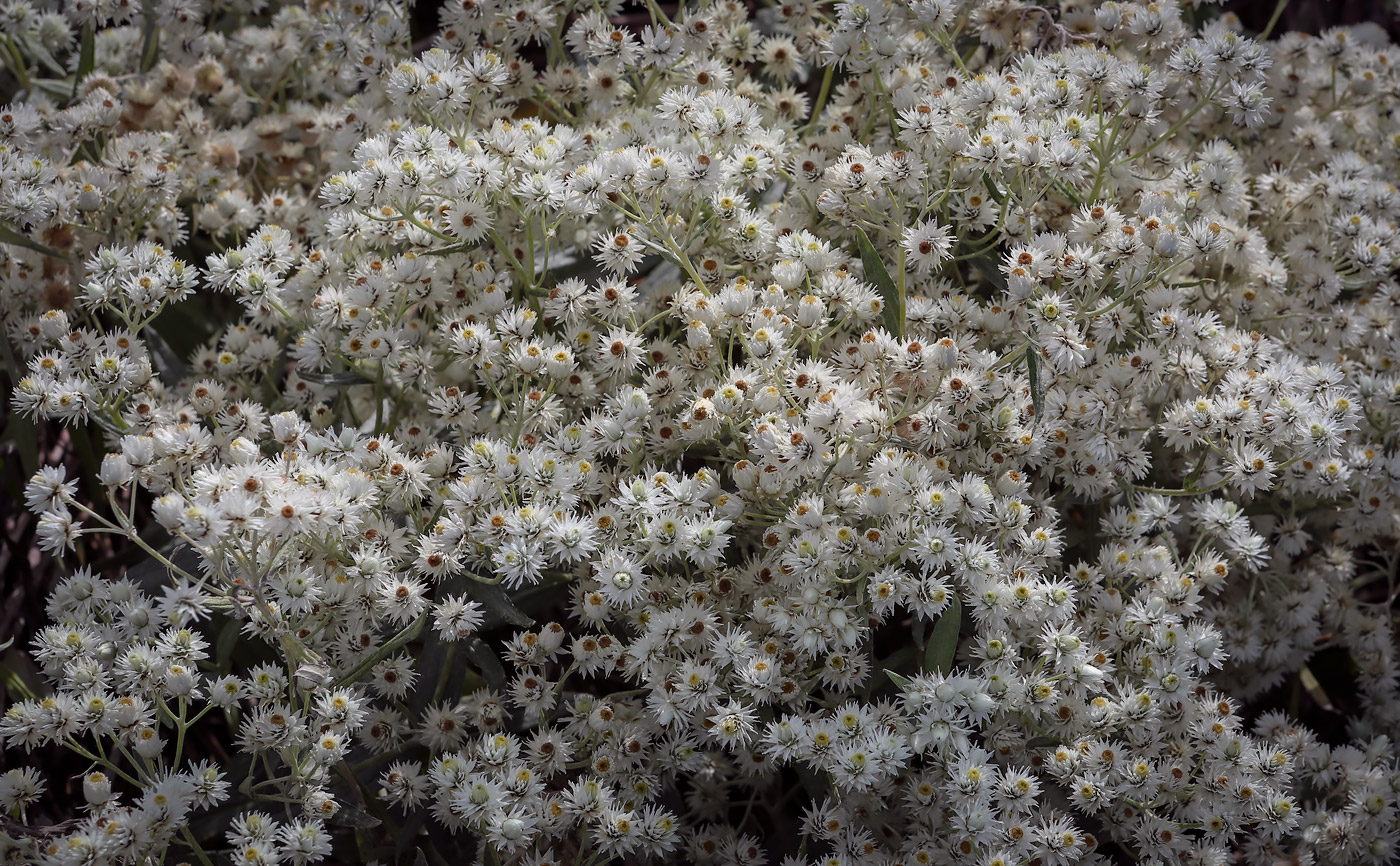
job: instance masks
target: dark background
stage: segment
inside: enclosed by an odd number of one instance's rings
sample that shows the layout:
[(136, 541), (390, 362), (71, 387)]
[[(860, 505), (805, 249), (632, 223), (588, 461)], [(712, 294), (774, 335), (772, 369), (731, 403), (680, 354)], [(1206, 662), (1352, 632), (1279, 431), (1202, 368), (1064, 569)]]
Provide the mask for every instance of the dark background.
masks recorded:
[[(1396, 15), (1397, 4), (1391, 0), (1293, 0), (1285, 8), (1273, 32), (1275, 36), (1290, 31), (1318, 34), (1329, 27), (1373, 22), (1386, 30), (1392, 42), (1400, 42), (1400, 18)], [(1269, 0), (1231, 0), (1223, 4), (1223, 10), (1237, 14), (1248, 33), (1257, 33), (1266, 26), (1277, 5)]]

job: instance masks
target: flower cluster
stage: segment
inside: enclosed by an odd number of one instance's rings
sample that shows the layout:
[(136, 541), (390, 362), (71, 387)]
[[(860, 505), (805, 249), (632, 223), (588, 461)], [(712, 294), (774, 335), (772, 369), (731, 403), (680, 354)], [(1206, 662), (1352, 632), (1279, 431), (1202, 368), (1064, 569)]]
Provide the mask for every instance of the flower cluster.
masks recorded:
[[(1250, 39), (1234, 18), (1194, 4), (916, 0), (645, 4), (464, 0), (443, 4), (437, 34), (411, 43), (408, 6), (392, 0), (220, 4), (13, 0), (0, 14), (14, 101), (0, 109), (0, 308), (17, 375), (12, 409), (27, 418), (94, 429), (103, 445), (86, 479), (43, 466), (24, 490), (43, 551), (61, 557), (106, 534), (144, 551), (151, 568), (65, 573), (29, 653), (47, 681), (0, 718), (7, 749), (60, 744), (90, 763), (73, 822), (40, 833), (0, 832), (0, 861), (62, 864), (224, 860), (252, 864), (432, 857), (459, 845), (485, 863), (1071, 864), (1394, 863), (1400, 838), (1400, 673), (1393, 626), (1400, 530), (1400, 51), (1363, 28)], [(1335, 713), (1311, 665), (1324, 653), (1347, 657), (1356, 675), (1344, 733), (1321, 739), (1267, 697), (1282, 684)], [(0, 776), (0, 805), (23, 822), (62, 784), (21, 768)], [(194, 352), (172, 350), (181, 308), (218, 312)]]

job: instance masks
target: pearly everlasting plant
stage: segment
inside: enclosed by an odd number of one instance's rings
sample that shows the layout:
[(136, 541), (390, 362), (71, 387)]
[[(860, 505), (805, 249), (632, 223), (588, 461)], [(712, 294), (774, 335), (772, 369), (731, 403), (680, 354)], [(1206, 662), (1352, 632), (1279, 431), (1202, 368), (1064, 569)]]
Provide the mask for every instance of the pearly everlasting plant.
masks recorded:
[[(1394, 623), (1400, 529), (1400, 51), (1363, 29), (1249, 37), (1233, 17), (1196, 4), (918, 0), (660, 3), (448, 0), (433, 33), (413, 39), (409, 6), (393, 1), (11, 0), (0, 12), (8, 104), (0, 108), (0, 295), (15, 414), (90, 434), (99, 447), (83, 478), (44, 465), (23, 490), (43, 549), (65, 568), (27, 652), (42, 680), (0, 718), (7, 764), (42, 746), (71, 749), (87, 770), (69, 781), (21, 767), (0, 775), (0, 863), (86, 863), (889, 864), (1387, 864), (1397, 860), (1400, 708)], [(1323, 652), (1349, 659), (1355, 697), (1321, 736), (1296, 719), (1301, 695), (1328, 703), (1312, 663)], [(106, 535), (143, 556), (130, 571), (85, 566), (79, 555)], [(204, 310), (209, 338), (186, 354), (170, 344)], [(57, 799), (73, 818), (54, 827), (33, 820)]]

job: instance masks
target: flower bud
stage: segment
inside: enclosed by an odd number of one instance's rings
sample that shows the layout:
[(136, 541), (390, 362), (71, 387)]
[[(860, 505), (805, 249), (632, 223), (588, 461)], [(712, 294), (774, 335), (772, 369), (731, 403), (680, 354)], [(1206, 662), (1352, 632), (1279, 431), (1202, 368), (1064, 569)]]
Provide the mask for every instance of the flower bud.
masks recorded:
[(83, 791), (84, 797), (90, 806), (99, 807), (107, 803), (112, 798), (112, 786), (110, 778), (100, 771), (95, 771), (85, 776), (83, 780)]
[(135, 731), (133, 736), (135, 752), (142, 758), (153, 759), (162, 753), (165, 743), (154, 728), (147, 726), (142, 726)]
[(189, 697), (193, 691), (195, 684), (195, 678), (191, 671), (184, 665), (176, 664), (170, 666), (167, 673), (166, 684), (167, 692), (174, 697), (181, 698)]
[(99, 480), (105, 487), (120, 487), (130, 483), (133, 477), (133, 469), (121, 453), (108, 453), (103, 460), (98, 475)]

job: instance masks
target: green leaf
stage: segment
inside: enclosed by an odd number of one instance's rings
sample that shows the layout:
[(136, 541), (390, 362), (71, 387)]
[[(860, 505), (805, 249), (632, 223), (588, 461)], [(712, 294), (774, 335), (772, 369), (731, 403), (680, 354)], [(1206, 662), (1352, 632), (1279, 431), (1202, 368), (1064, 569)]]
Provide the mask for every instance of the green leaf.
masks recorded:
[(1299, 672), (1300, 681), (1303, 687), (1314, 701), (1325, 711), (1334, 713), (1338, 712), (1317, 677), (1308, 665), (1304, 663)]
[(445, 247), (441, 247), (423, 251), (421, 254), (431, 256), (445, 256), (468, 251), (479, 245), (481, 241), (470, 241), (456, 243)]
[(342, 386), (368, 383), (372, 381), (359, 371), (352, 370), (343, 372), (325, 374), (302, 371), (298, 371), (299, 378), (314, 384), (332, 386)]
[(499, 691), (503, 691), (506, 681), (506, 674), (498, 653), (494, 652), (481, 638), (473, 637), (463, 642), (463, 653), (478, 669), (482, 677), (491, 688)]
[(68, 76), (60, 79), (50, 78), (39, 78), (31, 79), (31, 84), (34, 89), (45, 94), (60, 104), (70, 101), (73, 87)]
[(155, 67), (158, 56), (159, 34), (156, 19), (149, 6), (147, 8), (144, 24), (141, 52), (140, 71), (145, 73)]
[(984, 185), (993, 199), (998, 205), (1003, 204), (1005, 200), (1005, 196), (996, 186), (992, 180), (990, 175), (984, 173), (983, 177)]
[(216, 651), (215, 656), (217, 669), (222, 673), (226, 674), (231, 672), (230, 662), (241, 631), (241, 623), (235, 617), (229, 617), (227, 622), (220, 631), (216, 641)]
[(21, 246), (60, 260), (65, 259), (63, 254), (5, 225), (0, 225), (0, 243)]
[(1030, 739), (1026, 744), (1027, 748), (1035, 749), (1040, 748), (1052, 748), (1061, 745), (1060, 741), (1054, 738), (1046, 736), (1038, 736)]
[[(395, 835), (394, 848), (395, 861), (401, 863), (405, 862), (405, 855), (418, 841), (427, 817), (426, 810), (416, 810), (399, 823), (397, 835)], [(417, 848), (411, 866), (428, 866), (428, 862), (425, 854), (421, 848)]]
[(903, 690), (908, 688), (913, 683), (910, 679), (902, 675), (891, 670), (885, 669), (885, 674), (897, 687)]
[(48, 692), (38, 677), (32, 663), (21, 650), (6, 651), (5, 660), (0, 661), (0, 684), (8, 694), (27, 700), (32, 700)]
[(163, 383), (173, 387), (189, 375), (188, 369), (158, 330), (154, 327), (145, 329), (143, 335), (158, 375)]
[(638, 287), (639, 293), (643, 296), (653, 296), (655, 292), (660, 286), (670, 283), (679, 283), (684, 282), (683, 273), (680, 267), (673, 262), (662, 260), (647, 274)]
[(488, 611), (503, 622), (522, 627), (534, 625), (534, 619), (515, 606), (506, 592), (499, 584), (484, 583), (479, 580), (473, 580), (468, 583), (469, 593), (475, 600), (483, 604)]
[(95, 66), (95, 28), (93, 20), (89, 19), (85, 24), (82, 32), (80, 53), (78, 66), (74, 78), (72, 100), (76, 100), (81, 82), (92, 73)]
[(16, 413), (12, 413), (9, 422), (0, 438), (3, 442), (13, 446), (19, 457), (26, 479), (38, 471), (39, 461), (37, 430), (37, 425)]
[(886, 328), (897, 337), (903, 337), (905, 322), (905, 299), (867, 235), (858, 225), (856, 229), (858, 244), (866, 278), (875, 285), (883, 300), (884, 317)]
[(380, 819), (357, 807), (350, 805), (346, 805), (338, 812), (332, 820), (334, 824), (345, 827), (357, 829), (370, 829), (378, 826), (383, 823)]
[(994, 253), (989, 253), (971, 259), (972, 266), (988, 280), (991, 285), (999, 291), (1006, 291), (1007, 283), (996, 262)]
[(779, 180), (775, 182), (759, 196), (759, 204), (764, 207), (768, 207), (776, 204), (780, 202), (788, 187), (788, 182), (783, 180)]
[(955, 591), (948, 607), (940, 617), (934, 627), (926, 648), (924, 664), (924, 670), (946, 673), (951, 670), (958, 645), (959, 633), (961, 625), (961, 602)]
[(1135, 488), (1131, 481), (1123, 475), (1116, 475), (1115, 480), (1124, 498), (1124, 503), (1130, 505), (1135, 501)]
[(1026, 359), (1028, 375), (1035, 415), (1035, 424), (1039, 425), (1044, 413), (1044, 388), (1039, 375), (1039, 359), (1035, 347), (1031, 345), (1026, 352)]
[(1083, 204), (1083, 200), (1079, 192), (1072, 185), (1061, 180), (1054, 181), (1055, 188), (1068, 200), (1077, 206)]
[[(211, 325), (219, 316), (209, 302), (211, 296), (197, 294), (182, 301), (162, 306), (150, 329), (157, 331), (177, 359), (191, 357), (215, 332)], [(189, 372), (182, 361), (180, 378), (188, 377)], [(95, 153), (100, 153), (103, 146), (95, 141), (91, 141)]]
[(804, 763), (794, 761), (792, 765), (804, 790), (813, 801), (820, 801), (830, 796), (831, 792), (826, 783), (826, 777), (815, 772)]
[(14, 42), (21, 47), (23, 51), (31, 56), (55, 75), (60, 76), (66, 75), (67, 71), (39, 41), (23, 37), (16, 37)]
[(1188, 490), (1193, 489), (1203, 474), (1211, 452), (1207, 449), (1202, 455), (1196, 466), (1184, 480), (1181, 487)]

